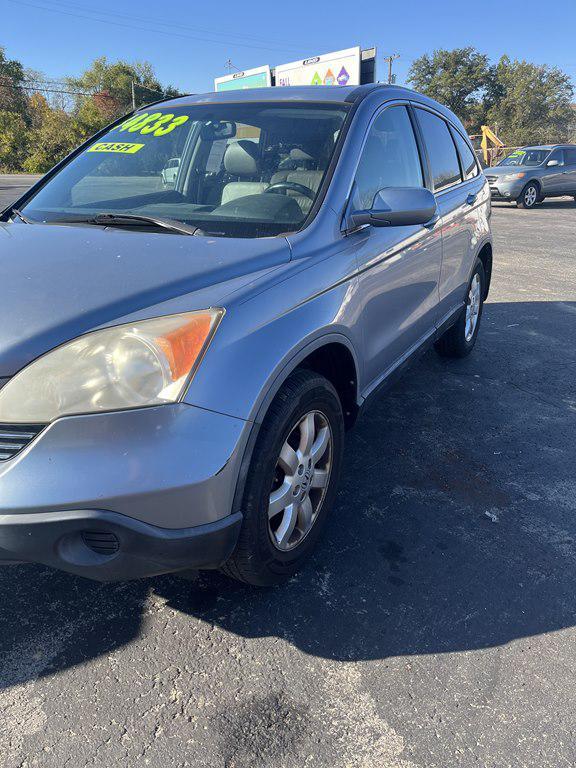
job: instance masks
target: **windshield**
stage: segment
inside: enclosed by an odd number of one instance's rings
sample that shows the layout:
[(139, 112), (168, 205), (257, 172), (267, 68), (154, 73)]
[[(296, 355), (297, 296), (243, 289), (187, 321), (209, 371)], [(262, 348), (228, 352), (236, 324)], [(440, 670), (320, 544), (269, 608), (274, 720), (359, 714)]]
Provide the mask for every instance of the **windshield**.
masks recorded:
[(29, 220), (53, 223), (90, 221), (100, 214), (120, 213), (176, 220), (199, 228), (199, 233), (224, 236), (254, 237), (274, 235), (299, 229), (303, 224), (317, 196), (346, 114), (347, 105), (254, 103), (150, 108), (129, 118), (90, 145), (59, 172), (21, 209)]
[(501, 166), (536, 166), (542, 163), (550, 152), (548, 149), (529, 149), (525, 150), (516, 150), (498, 164)]

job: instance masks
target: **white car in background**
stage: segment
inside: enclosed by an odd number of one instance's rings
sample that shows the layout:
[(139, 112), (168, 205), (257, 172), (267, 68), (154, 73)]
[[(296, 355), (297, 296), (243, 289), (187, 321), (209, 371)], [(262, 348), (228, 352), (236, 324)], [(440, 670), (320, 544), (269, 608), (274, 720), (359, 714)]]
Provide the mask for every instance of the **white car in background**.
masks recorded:
[(180, 158), (170, 158), (167, 164), (161, 172), (162, 182), (165, 187), (169, 186), (173, 186), (175, 183), (180, 163)]

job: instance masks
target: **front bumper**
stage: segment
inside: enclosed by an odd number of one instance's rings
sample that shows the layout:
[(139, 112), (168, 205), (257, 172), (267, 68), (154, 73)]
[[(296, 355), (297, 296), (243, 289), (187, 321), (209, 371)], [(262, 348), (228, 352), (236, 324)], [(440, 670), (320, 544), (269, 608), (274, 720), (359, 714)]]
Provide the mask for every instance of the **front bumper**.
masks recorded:
[(503, 182), (496, 178), (496, 180), (489, 180), (489, 186), (491, 194), (491, 199), (499, 201), (515, 201), (520, 195), (525, 184), (517, 181)]
[(77, 511), (12, 515), (0, 515), (0, 563), (37, 562), (78, 575), (101, 581), (114, 581), (147, 577), (190, 568), (215, 568), (223, 564), (234, 551), (242, 520), (241, 513), (229, 515), (220, 521), (190, 528), (172, 530), (150, 525), (113, 512), (94, 510)]
[[(241, 461), (251, 425), (247, 422), (182, 403), (138, 410), (62, 418), (52, 423), (12, 459), (0, 462), (0, 560), (40, 562), (93, 578), (105, 580), (137, 577), (190, 567), (218, 567), (222, 553), (229, 555), (237, 534), (238, 518), (231, 515)], [(110, 558), (96, 557), (83, 540), (84, 532), (108, 532), (118, 539), (119, 550)]]

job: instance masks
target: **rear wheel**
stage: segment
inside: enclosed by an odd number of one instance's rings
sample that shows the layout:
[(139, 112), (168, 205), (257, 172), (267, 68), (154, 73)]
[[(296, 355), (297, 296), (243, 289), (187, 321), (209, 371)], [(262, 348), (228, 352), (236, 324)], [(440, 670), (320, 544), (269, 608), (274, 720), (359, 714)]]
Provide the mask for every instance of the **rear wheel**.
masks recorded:
[(482, 263), (478, 258), (468, 288), (465, 307), (456, 323), (449, 328), (435, 343), (436, 352), (445, 357), (462, 358), (470, 354), (475, 344), (479, 330), (483, 307), (483, 302), (485, 294), (486, 280), (484, 268)]
[(267, 586), (286, 580), (304, 564), (319, 537), (335, 498), (344, 442), (344, 424), (341, 404), (335, 389), (327, 379), (311, 371), (298, 370), (291, 375), (278, 392), (261, 427), (251, 461), (242, 504), (244, 519), (236, 550), (223, 568), (224, 572), (237, 579), (254, 585)]
[(535, 182), (528, 182), (525, 186), (517, 200), (517, 207), (524, 209), (532, 209), (540, 200), (540, 190), (538, 186)]

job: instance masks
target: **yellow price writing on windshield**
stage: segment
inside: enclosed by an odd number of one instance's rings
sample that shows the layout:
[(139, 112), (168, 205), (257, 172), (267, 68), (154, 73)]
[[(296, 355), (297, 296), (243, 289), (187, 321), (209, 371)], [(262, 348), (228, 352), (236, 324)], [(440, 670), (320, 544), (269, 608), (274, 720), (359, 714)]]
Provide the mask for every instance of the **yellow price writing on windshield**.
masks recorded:
[(108, 142), (101, 142), (93, 145), (86, 151), (91, 152), (105, 152), (116, 153), (133, 154), (139, 151), (145, 145), (141, 143), (130, 143)]
[(189, 121), (189, 116), (183, 115), (177, 117), (172, 113), (153, 112), (155, 113), (140, 113), (131, 117), (122, 123), (117, 129), (122, 132), (139, 133), (142, 135), (147, 135), (151, 134), (157, 137), (161, 137), (170, 133), (178, 127)]

